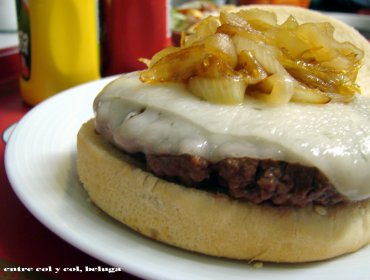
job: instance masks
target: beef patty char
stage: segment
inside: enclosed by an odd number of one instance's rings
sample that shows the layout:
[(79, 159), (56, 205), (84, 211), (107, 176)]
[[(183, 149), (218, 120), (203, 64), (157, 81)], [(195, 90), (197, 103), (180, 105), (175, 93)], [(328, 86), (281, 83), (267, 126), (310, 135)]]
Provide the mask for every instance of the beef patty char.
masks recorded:
[(338, 193), (334, 187), (322, 173), (317, 168), (268, 159), (238, 158), (228, 158), (216, 163), (213, 163), (201, 157), (186, 154), (177, 156), (171, 155), (145, 155), (146, 167), (154, 174), (167, 180), (181, 183), (186, 186), (200, 189), (212, 192), (225, 194), (234, 199), (251, 202), (257, 204), (264, 203), (268, 203), (279, 206), (286, 206), (303, 207), (312, 203), (325, 206), (348, 202), (345, 197)]

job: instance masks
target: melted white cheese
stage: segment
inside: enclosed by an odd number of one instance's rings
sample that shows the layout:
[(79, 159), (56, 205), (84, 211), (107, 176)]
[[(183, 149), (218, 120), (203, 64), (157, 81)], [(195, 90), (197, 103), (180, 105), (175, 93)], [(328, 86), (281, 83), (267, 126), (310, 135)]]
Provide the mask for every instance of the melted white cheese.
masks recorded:
[(249, 98), (241, 105), (235, 106), (211, 104), (191, 95), (183, 85), (169, 84), (150, 85), (139, 82), (137, 72), (122, 76), (104, 89), (95, 100), (94, 107), (96, 114), (96, 127), (99, 132), (105, 134), (120, 147), (130, 152), (142, 151), (146, 153), (165, 154), (181, 154), (186, 153), (199, 155), (215, 162), (228, 157), (249, 157), (263, 159), (268, 158), (317, 167), (323, 172), (340, 193), (352, 200), (360, 200), (370, 197), (370, 98), (358, 96), (349, 104), (308, 105), (292, 103), (278, 107), (272, 107)]

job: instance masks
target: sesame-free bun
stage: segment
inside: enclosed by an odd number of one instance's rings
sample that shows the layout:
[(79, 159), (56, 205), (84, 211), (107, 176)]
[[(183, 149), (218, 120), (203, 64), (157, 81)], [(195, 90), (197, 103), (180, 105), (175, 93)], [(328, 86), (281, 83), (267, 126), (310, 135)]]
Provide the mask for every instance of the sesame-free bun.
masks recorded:
[[(328, 207), (309, 206), (304, 208), (276, 207), (268, 205), (260, 205), (232, 200), (225, 196), (212, 194), (192, 188), (188, 188), (159, 178), (148, 172), (142, 164), (117, 149), (100, 135), (95, 132), (93, 119), (84, 124), (78, 134), (77, 157), (78, 175), (93, 203), (114, 218), (146, 236), (177, 247), (214, 256), (238, 259), (294, 263), (321, 260), (330, 258), (355, 251), (369, 243), (370, 239), (370, 200)], [(357, 31), (343, 23), (319, 13), (305, 9), (283, 6), (250, 6), (269, 10), (275, 12), (281, 22), (291, 14), (300, 22), (330, 22), (335, 28), (335, 38), (340, 41), (349, 41), (364, 51), (364, 64), (357, 75), (357, 82), (362, 89), (362, 95), (370, 96), (369, 86), (370, 82), (370, 44)]]
[(331, 207), (312, 206), (304, 208), (278, 207), (233, 201), (225, 197), (186, 187), (163, 180), (146, 171), (141, 163), (124, 154), (95, 132), (93, 119), (82, 126), (79, 132), (77, 145), (78, 151), (77, 164), (79, 176), (92, 202), (114, 218), (146, 236), (162, 242), (188, 250), (215, 256), (237, 259), (295, 263), (326, 259), (358, 250), (370, 241), (370, 200)]

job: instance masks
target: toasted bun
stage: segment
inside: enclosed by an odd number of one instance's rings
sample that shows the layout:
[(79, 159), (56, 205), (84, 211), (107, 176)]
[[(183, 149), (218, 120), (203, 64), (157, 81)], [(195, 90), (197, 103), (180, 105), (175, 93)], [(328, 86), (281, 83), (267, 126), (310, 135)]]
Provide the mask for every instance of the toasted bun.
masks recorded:
[(225, 197), (186, 187), (160, 179), (145, 170), (140, 163), (125, 155), (110, 144), (101, 136), (95, 132), (93, 120), (83, 125), (78, 135), (78, 152), (77, 165), (80, 178), (92, 201), (104, 211), (119, 221), (150, 238), (185, 249), (215, 256), (239, 259), (278, 262), (305, 262), (330, 258), (357, 250), (370, 241), (370, 200), (353, 204), (330, 207), (284, 208), (233, 201)]
[[(141, 164), (116, 149), (99, 135), (95, 133), (93, 121), (88, 121), (81, 129), (78, 135), (78, 150), (77, 165), (80, 178), (92, 201), (104, 211), (116, 219), (137, 231), (153, 239), (185, 249), (210, 255), (238, 259), (278, 262), (306, 262), (326, 259), (358, 250), (370, 241), (370, 200), (350, 204), (324, 208), (312, 206), (304, 208), (277, 207), (233, 201), (225, 197), (189, 188), (160, 179), (145, 170)], [(364, 65), (357, 76), (357, 82), (363, 89), (362, 95), (370, 95), (370, 91), (363, 88), (370, 83), (370, 44), (353, 29), (345, 24), (312, 11), (292, 7), (271, 6), (262, 8), (274, 11), (282, 20), (292, 13), (299, 22), (330, 21), (336, 28), (335, 37), (341, 41), (350, 41), (365, 52)]]

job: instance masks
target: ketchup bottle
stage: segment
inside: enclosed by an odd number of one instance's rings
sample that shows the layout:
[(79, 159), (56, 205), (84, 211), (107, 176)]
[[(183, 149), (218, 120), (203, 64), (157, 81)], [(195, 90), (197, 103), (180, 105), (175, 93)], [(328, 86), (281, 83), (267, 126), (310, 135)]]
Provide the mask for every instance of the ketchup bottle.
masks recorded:
[(169, 25), (169, 0), (99, 0), (100, 27), (101, 59), (101, 75), (105, 76), (138, 70), (145, 68), (145, 65), (138, 60), (141, 58), (151, 58), (156, 52), (171, 44), (171, 35)]

